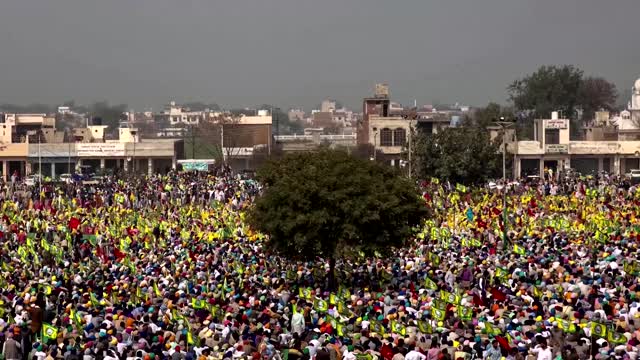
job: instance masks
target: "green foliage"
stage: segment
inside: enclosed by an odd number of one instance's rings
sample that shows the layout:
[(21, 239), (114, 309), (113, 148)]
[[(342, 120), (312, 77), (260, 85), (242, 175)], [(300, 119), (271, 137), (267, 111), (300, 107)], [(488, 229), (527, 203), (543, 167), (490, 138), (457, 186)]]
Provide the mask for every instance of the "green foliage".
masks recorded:
[(565, 117), (573, 117), (576, 112), (576, 107), (578, 104), (578, 91), (582, 81), (583, 71), (571, 65), (564, 65), (562, 66), (542, 66), (535, 72), (521, 79), (515, 80), (508, 88), (511, 99), (516, 109), (522, 111), (528, 111), (535, 118), (549, 118), (552, 111), (562, 111)]
[(106, 101), (101, 101), (93, 104), (87, 109), (91, 119), (99, 119), (102, 121), (102, 125), (108, 126), (107, 131), (111, 133), (117, 132), (120, 122), (124, 117), (123, 113), (127, 111), (127, 104), (111, 105)]
[[(527, 115), (528, 119), (539, 118), (549, 118), (552, 111), (562, 111), (562, 116), (573, 120), (580, 120), (584, 121), (593, 119), (594, 113), (600, 109), (615, 110), (618, 94), (615, 85), (600, 77), (584, 77), (582, 70), (571, 65), (561, 66), (542, 66), (535, 72), (513, 82), (508, 88), (509, 94), (516, 110)], [(582, 118), (578, 119), (578, 114), (582, 111)]]
[(476, 126), (463, 126), (463, 127), (443, 129), (436, 134), (418, 134), (415, 139), (414, 158), (414, 166), (420, 178), (427, 179), (433, 177), (453, 183), (470, 184), (479, 184), (484, 183), (493, 178), (501, 176), (502, 162), (502, 156), (500, 152), (501, 136), (492, 141), (487, 129)]
[(615, 85), (602, 78), (592, 77), (587, 77), (582, 80), (578, 95), (579, 101), (582, 108), (582, 120), (589, 120), (593, 119), (596, 111), (604, 110), (611, 111), (615, 111), (618, 96), (618, 92)]
[(480, 128), (485, 128), (491, 125), (502, 118), (507, 119), (514, 119), (514, 114), (512, 109), (508, 107), (503, 107), (496, 103), (490, 102), (486, 107), (477, 109), (469, 119), (466, 119), (466, 125), (474, 125)]
[(383, 253), (394, 247), (401, 247), (414, 232), (413, 227), (419, 224), (426, 214), (426, 209), (414, 183), (410, 180), (401, 176), (392, 168), (369, 161), (356, 158), (342, 151), (323, 149), (316, 152), (289, 154), (278, 160), (269, 162), (256, 173), (259, 181), (267, 187), (248, 213), (248, 220), (253, 227), (269, 235), (268, 247), (282, 254), (296, 258), (312, 260), (319, 256), (334, 263), (335, 259), (351, 252), (362, 252), (372, 255), (376, 250)]
[(223, 157), (223, 153), (220, 145), (220, 128), (215, 125), (207, 123), (203, 123), (193, 126), (184, 126), (185, 129), (183, 138), (185, 154), (188, 158), (199, 159), (214, 159), (221, 161)]
[(215, 143), (199, 134), (196, 136), (191, 136), (191, 132), (195, 130), (189, 130), (184, 138), (184, 148), (185, 154), (188, 158), (197, 159), (211, 159), (222, 160), (222, 151), (220, 148), (219, 142)]

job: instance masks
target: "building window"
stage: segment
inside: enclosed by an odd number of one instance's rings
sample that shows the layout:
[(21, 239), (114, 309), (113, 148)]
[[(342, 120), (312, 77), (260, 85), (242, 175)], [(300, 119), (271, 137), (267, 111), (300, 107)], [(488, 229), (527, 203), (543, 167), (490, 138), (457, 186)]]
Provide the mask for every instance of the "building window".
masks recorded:
[(392, 146), (393, 142), (392, 137), (393, 139), (392, 131), (388, 128), (382, 128), (380, 132), (380, 146)]
[(559, 129), (545, 129), (545, 143), (548, 144), (559, 144)]
[(398, 128), (394, 130), (394, 135), (393, 142), (394, 146), (404, 146), (406, 143), (406, 133), (405, 129), (401, 128)]

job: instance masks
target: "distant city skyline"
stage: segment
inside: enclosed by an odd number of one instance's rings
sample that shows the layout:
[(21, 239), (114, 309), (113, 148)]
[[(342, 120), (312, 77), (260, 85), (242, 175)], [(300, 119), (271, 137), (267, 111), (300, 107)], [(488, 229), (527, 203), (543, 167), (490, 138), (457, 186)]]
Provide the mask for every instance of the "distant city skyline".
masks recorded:
[(240, 107), (272, 104), (284, 109), (299, 107), (310, 110), (326, 98), (337, 99), (351, 109), (358, 110), (362, 98), (371, 94), (376, 82), (389, 83), (392, 100), (406, 104), (416, 99), (420, 104), (457, 102), (479, 107), (491, 101), (506, 104), (508, 83), (546, 64), (574, 64), (590, 75), (601, 76), (615, 83), (622, 95), (640, 75), (637, 21), (640, 5), (638, 0), (507, 0), (453, 0), (443, 1), (405, 0), (400, 3), (366, 0), (303, 2), (296, 0), (240, 0), (231, 2), (147, 0), (88, 1), (84, 0), (22, 0), (3, 3), (0, 13), (0, 103), (35, 103), (58, 104), (70, 99), (84, 104), (105, 99), (113, 104), (125, 103), (134, 109), (159, 108), (170, 100), (214, 102), (226, 107)]

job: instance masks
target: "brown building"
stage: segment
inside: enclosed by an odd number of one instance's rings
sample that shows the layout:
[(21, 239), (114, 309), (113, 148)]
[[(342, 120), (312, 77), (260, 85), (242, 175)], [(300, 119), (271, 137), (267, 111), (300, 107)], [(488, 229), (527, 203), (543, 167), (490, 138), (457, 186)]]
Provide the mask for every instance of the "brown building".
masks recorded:
[(370, 122), (370, 117), (374, 116), (379, 117), (389, 117), (389, 110), (390, 100), (387, 95), (380, 94), (372, 98), (365, 98), (363, 101), (363, 114), (362, 119), (359, 123), (357, 131), (357, 144), (362, 145), (371, 143), (369, 126)]

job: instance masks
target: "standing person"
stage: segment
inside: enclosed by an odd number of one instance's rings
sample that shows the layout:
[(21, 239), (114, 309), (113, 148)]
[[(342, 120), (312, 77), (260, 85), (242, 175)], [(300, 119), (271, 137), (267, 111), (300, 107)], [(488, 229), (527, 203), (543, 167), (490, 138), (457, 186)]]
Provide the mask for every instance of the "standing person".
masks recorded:
[(426, 360), (436, 360), (438, 359), (440, 354), (440, 350), (438, 347), (438, 346), (437, 342), (432, 340), (431, 346), (428, 352), (427, 353)]
[(546, 342), (542, 342), (542, 343), (538, 345), (530, 351), (534, 354), (537, 354), (537, 360), (552, 360), (553, 358), (553, 354), (549, 347), (547, 346)]
[(20, 360), (22, 356), (21, 353), (21, 347), (20, 343), (13, 338), (13, 334), (9, 333), (5, 342), (4, 343), (2, 351), (5, 360)]
[(299, 311), (297, 311), (292, 315), (291, 324), (292, 332), (301, 335), (304, 331), (305, 322), (303, 314)]
[(470, 287), (473, 276), (472, 272), (469, 266), (467, 265), (466, 265), (463, 270), (461, 276), (462, 287), (466, 289)]
[(416, 347), (415, 349), (406, 354), (405, 359), (406, 360), (427, 360), (430, 358), (422, 354)]
[(502, 356), (500, 349), (499, 342), (496, 340), (492, 340), (494, 341), (490, 344), (489, 344), (484, 354), (484, 358), (486, 359), (493, 360), (499, 360)]

